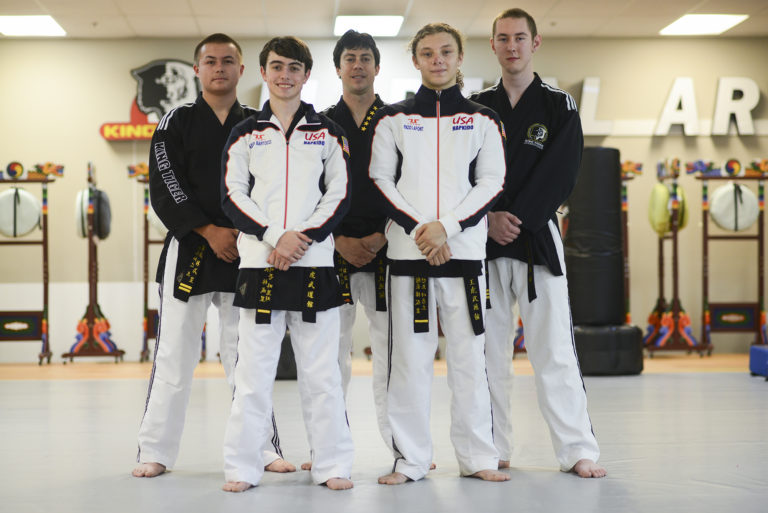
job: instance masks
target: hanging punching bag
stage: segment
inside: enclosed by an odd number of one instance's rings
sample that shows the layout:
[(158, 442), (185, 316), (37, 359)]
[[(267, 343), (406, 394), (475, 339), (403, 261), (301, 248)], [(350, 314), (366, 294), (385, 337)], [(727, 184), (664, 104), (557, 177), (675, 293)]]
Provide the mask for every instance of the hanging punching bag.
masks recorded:
[(578, 179), (568, 202), (568, 226), (564, 239), (564, 248), (570, 301), (574, 325), (622, 325), (625, 319), (624, 302), (624, 272), (621, 212), (621, 167), (618, 150), (613, 148), (588, 147), (584, 149)]

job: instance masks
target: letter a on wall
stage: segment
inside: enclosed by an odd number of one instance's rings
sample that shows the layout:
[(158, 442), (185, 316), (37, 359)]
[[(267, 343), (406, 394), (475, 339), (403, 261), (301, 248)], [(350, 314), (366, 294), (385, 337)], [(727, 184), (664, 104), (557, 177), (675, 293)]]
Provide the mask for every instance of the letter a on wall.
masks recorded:
[(659, 136), (669, 135), (668, 134), (672, 124), (682, 124), (685, 135), (699, 135), (699, 123), (693, 81), (691, 77), (677, 77), (673, 85), (654, 131), (654, 135)]

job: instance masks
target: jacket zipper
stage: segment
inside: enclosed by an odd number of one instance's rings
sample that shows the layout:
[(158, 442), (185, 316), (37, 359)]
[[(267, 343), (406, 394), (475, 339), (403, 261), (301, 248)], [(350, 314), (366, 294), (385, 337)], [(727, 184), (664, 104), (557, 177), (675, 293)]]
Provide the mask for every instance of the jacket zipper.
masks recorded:
[(285, 133), (284, 134), (286, 141), (286, 162), (285, 181), (285, 185), (284, 220), (284, 224), (283, 228), (286, 229), (287, 227), (287, 220), (288, 198), (288, 191), (289, 169), (289, 146), (290, 148), (289, 140)]
[(436, 121), (437, 119), (437, 219), (440, 219), (440, 153), (439, 155), (440, 147), (440, 98), (441, 92), (439, 89), (437, 92), (436, 114), (437, 116)]

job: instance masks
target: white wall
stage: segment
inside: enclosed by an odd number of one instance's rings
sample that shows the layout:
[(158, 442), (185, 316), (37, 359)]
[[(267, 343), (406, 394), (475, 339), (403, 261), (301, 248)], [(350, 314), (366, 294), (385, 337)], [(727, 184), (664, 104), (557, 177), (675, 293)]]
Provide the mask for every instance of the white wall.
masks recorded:
[[(113, 324), (118, 343), (125, 349), (139, 347), (140, 310), (142, 189), (127, 177), (126, 166), (147, 160), (148, 142), (108, 142), (100, 137), (99, 128), (104, 122), (127, 122), (137, 86), (129, 71), (157, 58), (178, 58), (190, 61), (195, 40), (22, 40), (1, 39), (0, 50), (5, 70), (12, 71), (0, 84), (0, 166), (16, 160), (28, 167), (47, 160), (65, 165), (65, 176), (49, 187), (52, 298), (51, 323), (54, 343), (72, 335), (87, 297), (69, 297), (73, 289), (86, 291), (87, 249), (85, 240), (76, 238), (73, 211), (76, 192), (85, 186), (87, 161), (95, 162), (99, 186), (109, 194), (112, 204), (112, 235), (99, 245), (101, 288), (115, 286), (120, 292), (102, 294), (102, 306)], [(688, 40), (634, 39), (546, 40), (536, 56), (536, 68), (541, 75), (554, 77), (580, 101), (583, 78), (596, 75), (602, 82), (596, 117), (602, 120), (658, 119), (675, 76), (690, 76), (694, 81), (699, 118), (712, 119), (719, 76), (746, 76), (758, 82), (762, 100), (752, 114), (757, 119), (768, 118), (765, 96), (768, 89), (768, 39), (702, 39)], [(633, 320), (642, 327), (656, 297), (656, 237), (646, 221), (646, 209), (658, 159), (677, 157), (684, 161), (702, 158), (719, 162), (736, 157), (744, 164), (753, 159), (768, 158), (768, 136), (684, 136), (674, 132), (666, 137), (586, 137), (586, 144), (618, 147), (623, 159), (644, 162), (644, 174), (629, 186), (631, 298)], [(752, 244), (721, 243), (712, 247), (710, 279), (713, 300), (752, 300), (756, 293), (756, 263)], [(694, 321), (694, 333), (699, 329), (701, 285), (699, 183), (687, 175), (680, 179), (692, 206), (689, 226), (681, 234), (680, 298)], [(30, 288), (41, 278), (37, 247), (0, 247), (0, 309), (16, 309), (18, 288)], [(393, 101), (398, 79), (418, 79), (405, 48), (406, 41), (381, 41), (382, 65), (377, 87), (385, 101)], [(330, 59), (334, 41), (309, 41), (315, 61), (312, 77), (317, 85), (317, 106), (321, 108), (337, 100), (341, 90)], [(469, 77), (481, 77), (487, 84), (498, 79), (498, 66), (484, 39), (467, 43), (463, 72)], [(246, 69), (240, 88), (241, 102), (258, 105), (261, 81), (256, 60), (263, 40), (243, 41)], [(715, 334), (716, 351), (746, 351), (751, 337), (745, 335)], [(28, 343), (1, 343), (0, 358), (21, 351), (19, 358), (25, 361), (33, 351)], [(28, 187), (37, 195), (39, 187)], [(114, 301), (112, 309), (105, 302)]]

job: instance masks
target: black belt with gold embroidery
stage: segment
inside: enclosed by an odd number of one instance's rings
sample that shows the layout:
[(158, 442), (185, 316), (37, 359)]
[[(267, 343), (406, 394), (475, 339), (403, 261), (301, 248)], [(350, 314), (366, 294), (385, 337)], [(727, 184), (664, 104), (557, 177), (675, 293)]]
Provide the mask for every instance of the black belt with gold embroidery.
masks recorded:
[(205, 253), (206, 245), (202, 244), (195, 248), (193, 255), (185, 271), (178, 275), (176, 281), (176, 286), (173, 293), (174, 297), (182, 301), (187, 302), (200, 276), (201, 267)]
[(316, 323), (317, 295), (318, 271), (317, 267), (310, 267), (305, 269), (304, 275), (305, 289), (305, 296), (302, 309), (302, 321), (310, 323)]
[(375, 283), (376, 305), (376, 311), (384, 312), (387, 311), (386, 300), (386, 282), (387, 258), (383, 255), (378, 255), (375, 261), (376, 265), (374, 275)]
[(429, 318), (428, 285), (428, 278), (424, 276), (413, 276), (413, 307), (414, 333), (425, 333), (429, 331)]
[(272, 303), (274, 291), (274, 282), (276, 269), (273, 267), (264, 268), (259, 285), (259, 292), (255, 318), (256, 324), (271, 324)]
[(491, 309), (490, 290), (490, 272), (487, 258), (484, 263), (484, 267), (486, 280), (485, 279), (486, 287), (486, 309)]
[(478, 278), (475, 276), (465, 276), (464, 279), (465, 290), (469, 315), (473, 330), (476, 336), (484, 333), (484, 327), (481, 303), (481, 299)]
[(337, 252), (335, 252), (335, 267), (338, 277), (341, 290), (342, 299), (345, 304), (353, 304), (351, 293), (350, 276), (350, 272), (349, 263)]

